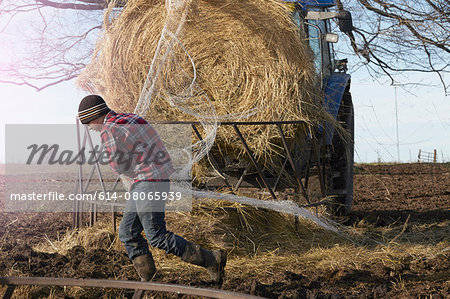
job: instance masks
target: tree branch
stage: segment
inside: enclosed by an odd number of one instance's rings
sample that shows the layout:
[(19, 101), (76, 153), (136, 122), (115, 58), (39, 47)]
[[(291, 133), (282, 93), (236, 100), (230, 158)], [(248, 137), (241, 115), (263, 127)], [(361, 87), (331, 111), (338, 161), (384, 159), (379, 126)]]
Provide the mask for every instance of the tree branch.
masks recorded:
[(73, 3), (57, 2), (46, 0), (35, 0), (45, 6), (51, 7), (59, 9), (63, 9), (84, 10), (103, 10), (108, 7), (108, 2), (104, 0), (92, 1), (80, 1), (88, 4)]

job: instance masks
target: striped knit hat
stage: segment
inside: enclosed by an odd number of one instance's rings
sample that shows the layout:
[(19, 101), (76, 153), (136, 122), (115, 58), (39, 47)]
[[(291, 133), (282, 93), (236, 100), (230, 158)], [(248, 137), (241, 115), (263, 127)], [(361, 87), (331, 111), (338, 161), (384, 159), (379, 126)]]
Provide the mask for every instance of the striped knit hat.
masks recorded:
[(80, 103), (78, 111), (78, 115), (81, 123), (84, 124), (89, 124), (93, 120), (99, 117), (108, 113), (111, 109), (107, 105), (101, 96), (97, 95), (89, 95), (84, 97)]

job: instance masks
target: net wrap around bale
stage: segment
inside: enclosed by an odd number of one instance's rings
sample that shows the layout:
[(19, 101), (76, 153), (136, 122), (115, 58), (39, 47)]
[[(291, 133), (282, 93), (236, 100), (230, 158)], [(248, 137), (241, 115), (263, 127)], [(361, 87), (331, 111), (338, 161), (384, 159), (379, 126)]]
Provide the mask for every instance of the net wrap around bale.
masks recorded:
[[(190, 95), (190, 99), (206, 95), (214, 107), (219, 120), (228, 115), (250, 112), (247, 117), (233, 120), (250, 121), (283, 121), (302, 120), (310, 124), (317, 124), (328, 115), (314, 104), (319, 99), (317, 88), (318, 82), (310, 49), (291, 18), (289, 8), (279, 0), (192, 0), (189, 4), (185, 22), (163, 66), (157, 84), (159, 89), (153, 94), (147, 114), (142, 116), (151, 122), (164, 120), (197, 121), (194, 117), (179, 110), (171, 104), (170, 98), (175, 95), (181, 99), (194, 78), (201, 91)], [(112, 109), (118, 112), (133, 112), (138, 101), (161, 35), (167, 16), (164, 0), (130, 0), (123, 9), (111, 8), (105, 13), (104, 32), (98, 41), (92, 61), (78, 78), (78, 85), (87, 92), (101, 94)], [(241, 130), (258, 160), (266, 163), (283, 152), (277, 127), (267, 126), (242, 126)], [(232, 128), (221, 127), (217, 132), (216, 143), (221, 152), (232, 152), (236, 155), (243, 154), (243, 147)], [(285, 135), (291, 139), (306, 134), (307, 126), (283, 125)]]

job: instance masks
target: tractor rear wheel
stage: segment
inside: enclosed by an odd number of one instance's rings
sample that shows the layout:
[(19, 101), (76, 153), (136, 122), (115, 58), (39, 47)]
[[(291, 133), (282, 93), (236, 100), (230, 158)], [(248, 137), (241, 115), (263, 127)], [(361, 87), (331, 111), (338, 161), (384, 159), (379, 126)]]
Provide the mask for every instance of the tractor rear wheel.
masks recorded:
[(354, 112), (351, 94), (347, 88), (344, 93), (338, 114), (337, 119), (346, 133), (342, 134), (339, 130), (335, 130), (331, 147), (329, 149), (329, 163), (327, 179), (327, 195), (331, 197), (331, 204), (328, 205), (328, 209), (332, 215), (342, 215), (350, 212), (353, 200), (353, 181), (354, 159)]

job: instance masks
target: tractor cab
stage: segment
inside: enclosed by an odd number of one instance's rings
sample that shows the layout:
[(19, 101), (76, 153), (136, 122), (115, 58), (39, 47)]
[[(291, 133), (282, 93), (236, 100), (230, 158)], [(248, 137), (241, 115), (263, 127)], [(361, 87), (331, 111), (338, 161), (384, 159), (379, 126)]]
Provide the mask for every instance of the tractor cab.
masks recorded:
[(287, 4), (291, 8), (293, 20), (299, 28), (302, 35), (306, 38), (313, 53), (316, 70), (323, 80), (327, 79), (335, 70), (345, 73), (347, 59), (335, 60), (335, 56), (333, 44), (339, 42), (339, 36), (332, 32), (330, 20), (335, 19), (341, 31), (345, 33), (351, 32), (352, 26), (351, 14), (347, 11), (333, 11), (331, 10), (336, 4), (334, 0), (286, 0)]

